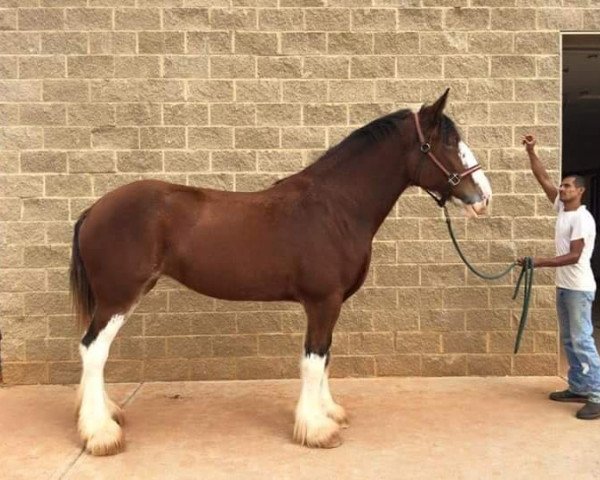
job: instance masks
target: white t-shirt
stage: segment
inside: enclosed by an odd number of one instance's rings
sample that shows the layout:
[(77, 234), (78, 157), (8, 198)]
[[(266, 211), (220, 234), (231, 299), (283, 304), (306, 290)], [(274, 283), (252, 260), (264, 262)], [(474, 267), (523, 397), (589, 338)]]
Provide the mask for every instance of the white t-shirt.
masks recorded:
[(554, 206), (558, 213), (555, 232), (555, 243), (557, 256), (566, 255), (570, 250), (570, 242), (579, 239), (584, 239), (584, 246), (580, 258), (576, 264), (556, 268), (556, 285), (561, 288), (583, 291), (596, 291), (596, 284), (590, 262), (595, 242), (596, 228), (594, 218), (583, 204), (577, 210), (569, 211), (564, 211), (564, 204), (557, 195)]

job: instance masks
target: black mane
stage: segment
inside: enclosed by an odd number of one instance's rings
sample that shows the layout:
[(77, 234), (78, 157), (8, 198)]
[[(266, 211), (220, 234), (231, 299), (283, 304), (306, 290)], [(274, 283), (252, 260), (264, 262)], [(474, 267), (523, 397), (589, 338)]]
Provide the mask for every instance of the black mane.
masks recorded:
[[(399, 123), (412, 115), (411, 109), (402, 109), (376, 119), (365, 125), (355, 130), (337, 144), (331, 147), (325, 152), (314, 162), (302, 171), (304, 172), (317, 173), (322, 173), (335, 166), (346, 157), (345, 153), (350, 150), (354, 155), (358, 152), (363, 151), (382, 141), (398, 130)], [(460, 135), (453, 121), (445, 115), (442, 115), (441, 130), (442, 141), (448, 145), (453, 136), (460, 141)], [(289, 177), (286, 177), (275, 182), (275, 184), (279, 183)], [(414, 142), (418, 142), (417, 137)]]
[(345, 138), (322, 154), (317, 160), (304, 170), (313, 173), (319, 173), (328, 170), (336, 165), (345, 157), (344, 153), (349, 150), (354, 154), (370, 147), (380, 142), (386, 138), (391, 134), (398, 131), (398, 122), (408, 117), (412, 112), (408, 109), (403, 109), (376, 119), (352, 132)]
[(338, 144), (335, 148), (353, 140), (358, 140), (363, 142), (368, 146), (379, 142), (387, 137), (396, 130), (397, 126), (398, 120), (402, 120), (409, 116), (412, 112), (408, 109), (403, 109), (376, 119), (362, 127), (352, 132), (348, 137)]

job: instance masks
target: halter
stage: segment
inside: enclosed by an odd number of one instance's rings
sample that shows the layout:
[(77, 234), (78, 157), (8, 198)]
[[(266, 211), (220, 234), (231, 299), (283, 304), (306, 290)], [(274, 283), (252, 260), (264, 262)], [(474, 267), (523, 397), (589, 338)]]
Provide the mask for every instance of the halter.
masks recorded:
[(460, 173), (450, 173), (436, 157), (431, 150), (431, 145), (426, 141), (423, 133), (421, 127), (418, 113), (413, 112), (417, 132), (419, 139), (421, 152), (429, 157), (440, 170), (449, 178), (441, 198), (437, 197), (427, 189), (424, 190), (437, 202), (440, 207), (444, 206), (450, 195), (452, 188), (458, 185), (463, 178), (482, 168), (478, 165), (472, 166)]

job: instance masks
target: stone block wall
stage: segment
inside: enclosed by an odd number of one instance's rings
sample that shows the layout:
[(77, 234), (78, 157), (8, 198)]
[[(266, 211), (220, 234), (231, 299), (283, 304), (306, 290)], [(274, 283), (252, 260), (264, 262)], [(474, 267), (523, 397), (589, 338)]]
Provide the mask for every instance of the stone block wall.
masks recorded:
[[(79, 374), (78, 341), (80, 337), (70, 307), (67, 275), (73, 224), (80, 212), (109, 190), (140, 178), (158, 178), (179, 183), (241, 191), (257, 190), (308, 165), (355, 128), (385, 113), (435, 100), (448, 85), (451, 89), (449, 112), (486, 169), (496, 194), (490, 217), (465, 221), (455, 209), (455, 227), (468, 256), (484, 269), (498, 270), (518, 255), (553, 253), (553, 212), (529, 171), (519, 139), (530, 130), (539, 136), (541, 158), (556, 178), (560, 163), (560, 31), (599, 30), (600, 9), (594, 0), (0, 0), (0, 315), (2, 370), (4, 383), (77, 383)], [(413, 188), (403, 195), (376, 237), (372, 265), (365, 286), (345, 305), (334, 336), (332, 373), (337, 376), (413, 375), (540, 375), (557, 373), (557, 342), (552, 271), (538, 272), (530, 322), (519, 356), (511, 355), (520, 306), (510, 300), (514, 278), (486, 284), (467, 272), (452, 248), (439, 210), (427, 196)], [(305, 323), (301, 309), (291, 304), (217, 301), (191, 292), (165, 279), (141, 303), (113, 345), (107, 369), (107, 381), (131, 381), (280, 378), (297, 376)]]

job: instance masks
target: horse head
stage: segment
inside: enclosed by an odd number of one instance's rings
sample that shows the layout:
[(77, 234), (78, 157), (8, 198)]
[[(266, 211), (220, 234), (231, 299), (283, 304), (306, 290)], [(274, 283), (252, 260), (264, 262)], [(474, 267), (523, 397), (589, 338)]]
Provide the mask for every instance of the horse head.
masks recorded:
[(456, 204), (463, 206), (468, 216), (475, 216), (484, 213), (492, 194), (490, 183), (480, 167), (474, 154), (463, 140), (453, 121), (443, 113), (447, 100), (449, 89), (432, 105), (425, 105), (413, 117), (416, 134), (415, 150), (417, 154), (412, 156), (414, 164), (412, 182), (430, 192), (434, 192), (440, 206), (449, 200)]

